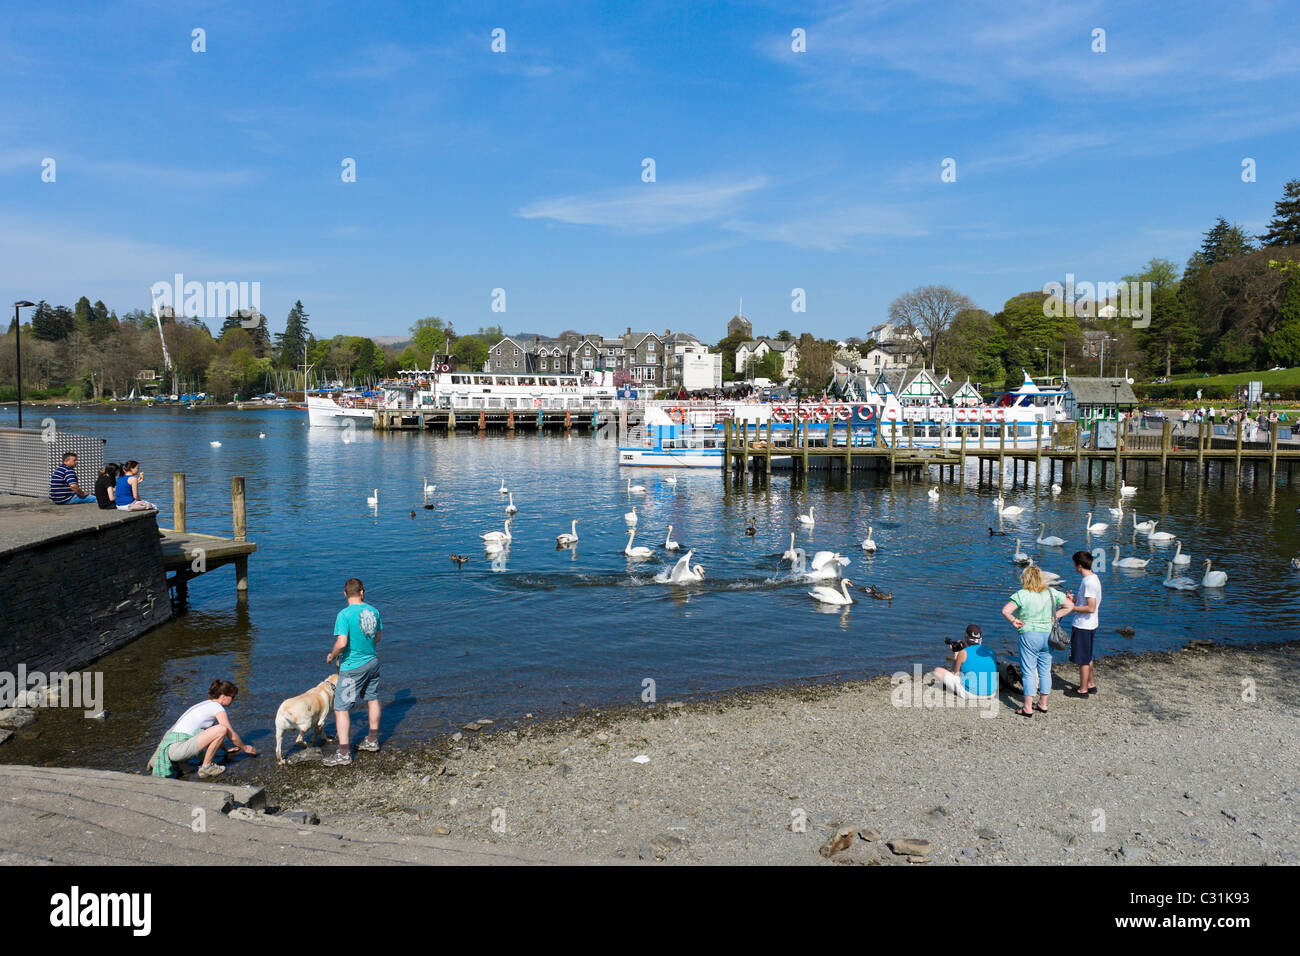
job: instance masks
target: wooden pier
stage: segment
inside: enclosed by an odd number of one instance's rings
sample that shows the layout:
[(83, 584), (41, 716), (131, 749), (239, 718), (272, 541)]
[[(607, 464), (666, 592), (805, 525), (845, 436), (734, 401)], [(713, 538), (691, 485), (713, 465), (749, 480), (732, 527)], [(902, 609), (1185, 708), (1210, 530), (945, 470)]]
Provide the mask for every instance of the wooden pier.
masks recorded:
[(452, 433), (459, 431), (530, 431), (537, 432), (550, 431), (567, 432), (575, 430), (592, 431), (604, 424), (618, 419), (617, 409), (469, 409), (421, 408), (417, 409), (376, 409), (374, 416), (374, 428), (378, 431), (413, 431), (434, 430)]
[(228, 538), (192, 532), (187, 529), (186, 508), (186, 477), (184, 473), (173, 473), (174, 528), (159, 528), (163, 535), (161, 544), (165, 571), (170, 574), (167, 583), (179, 605), (183, 605), (188, 599), (188, 582), (194, 578), (228, 564), (235, 564), (236, 591), (242, 596), (248, 590), (248, 557), (257, 550), (257, 544), (246, 540), (246, 516), (245, 481), (241, 475), (231, 478), (232, 516), (232, 537)]
[(1232, 439), (1214, 437), (1205, 422), (1199, 425), (1196, 437), (1175, 439), (1170, 420), (1162, 423), (1161, 434), (1119, 433), (1114, 449), (1089, 448), (1079, 441), (1077, 429), (1058, 422), (1055, 436), (1045, 438), (1041, 422), (1031, 443), (1002, 431), (997, 442), (986, 442), (982, 429), (977, 441), (969, 441), (963, 432), (959, 448), (920, 448), (915, 441), (912, 422), (906, 423), (905, 434), (891, 445), (861, 427), (839, 422), (810, 433), (805, 423), (796, 422), (788, 437), (774, 439), (772, 426), (728, 420), (725, 424), (724, 473), (771, 475), (773, 460), (788, 461), (794, 474), (803, 475), (816, 466), (841, 470), (847, 475), (857, 469), (888, 470), (891, 480), (899, 473), (910, 479), (928, 476), (928, 468), (938, 466), (940, 481), (947, 466), (949, 481), (964, 474), (968, 460), (976, 459), (979, 480), (1001, 487), (1006, 483), (1006, 465), (1011, 463), (1011, 484), (1030, 484), (1031, 465), (1034, 483), (1074, 480), (1091, 484), (1098, 465), (1101, 485), (1106, 483), (1108, 470), (1121, 481), (1127, 479), (1130, 468), (1140, 464), (1147, 475), (1155, 465), (1163, 478), (1175, 467), (1184, 478), (1190, 465), (1196, 475), (1207, 474), (1211, 465), (1234, 466), (1239, 481), (1244, 467), (1267, 470), (1271, 478), (1284, 465), (1289, 480), (1293, 466), (1300, 461), (1300, 443), (1280, 444), (1277, 430), (1269, 431), (1269, 441), (1244, 445), (1240, 429)]

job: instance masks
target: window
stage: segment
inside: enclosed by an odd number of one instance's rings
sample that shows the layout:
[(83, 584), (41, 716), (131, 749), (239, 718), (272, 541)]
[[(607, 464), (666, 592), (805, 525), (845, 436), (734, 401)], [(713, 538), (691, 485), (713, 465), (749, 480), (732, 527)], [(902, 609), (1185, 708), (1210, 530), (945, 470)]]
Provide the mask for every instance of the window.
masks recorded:
[[(520, 350), (517, 348), (514, 349), (514, 353), (517, 357), (520, 353)], [(516, 361), (516, 365), (518, 364)]]
[(520, 361), (516, 360), (513, 363), (514, 367), (517, 368), (519, 367), (519, 362)]
[(591, 350), (590, 346), (589, 346), (584, 349), (584, 355), (590, 356), (589, 355), (591, 354)]

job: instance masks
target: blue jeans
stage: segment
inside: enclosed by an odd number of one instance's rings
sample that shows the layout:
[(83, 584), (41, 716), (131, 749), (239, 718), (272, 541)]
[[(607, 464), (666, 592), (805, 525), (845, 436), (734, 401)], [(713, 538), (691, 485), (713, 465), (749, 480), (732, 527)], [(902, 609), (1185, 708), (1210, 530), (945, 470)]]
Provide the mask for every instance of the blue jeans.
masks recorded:
[(1021, 632), (1019, 638), (1019, 656), (1024, 692), (1026, 697), (1032, 697), (1038, 694), (1048, 695), (1051, 690), (1051, 674), (1052, 658), (1048, 632), (1034, 632), (1025, 630)]
[(61, 504), (93, 503), (97, 501), (96, 496), (77, 496), (75, 495), (67, 501), (57, 503)]

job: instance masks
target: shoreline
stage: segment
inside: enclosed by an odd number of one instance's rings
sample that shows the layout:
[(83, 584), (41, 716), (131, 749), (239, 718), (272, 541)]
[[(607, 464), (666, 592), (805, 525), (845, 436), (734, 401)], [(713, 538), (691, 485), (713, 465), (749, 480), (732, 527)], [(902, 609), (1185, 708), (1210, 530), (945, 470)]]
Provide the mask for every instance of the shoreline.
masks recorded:
[[(1099, 696), (1081, 701), (1063, 696), (1077, 672), (1071, 664), (1056, 666), (1049, 714), (1016, 718), (1007, 697), (983, 708), (894, 706), (891, 676), (734, 690), (657, 703), (604, 708), (533, 721), (525, 718), (479, 726), (404, 748), (357, 754), (351, 767), (322, 768), (319, 751), (290, 747), (288, 765), (239, 776), (264, 786), (272, 805), (308, 807), (331, 827), (422, 836), (451, 836), (514, 848), (578, 855), (593, 862), (642, 859), (686, 863), (824, 863), (820, 850), (842, 827), (856, 827), (876, 839), (854, 839), (829, 859), (845, 863), (1300, 863), (1300, 772), (1292, 758), (1300, 723), (1300, 692), (1291, 681), (1300, 641), (1253, 645), (1191, 644), (1178, 651), (1124, 652), (1097, 661)], [(904, 838), (928, 841), (930, 850), (921, 856), (894, 853), (886, 843)]]

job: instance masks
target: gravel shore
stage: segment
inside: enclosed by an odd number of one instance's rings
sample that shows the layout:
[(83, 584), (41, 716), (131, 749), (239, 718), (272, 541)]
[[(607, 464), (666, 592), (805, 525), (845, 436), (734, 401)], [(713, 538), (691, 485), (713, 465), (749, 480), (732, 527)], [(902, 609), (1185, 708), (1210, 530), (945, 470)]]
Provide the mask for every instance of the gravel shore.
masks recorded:
[[(981, 709), (897, 705), (896, 697), (915, 703), (916, 692), (885, 677), (855, 683), (734, 693), (725, 698), (663, 701), (617, 712), (591, 712), (541, 723), (525, 719), (480, 725), (421, 749), (361, 754), (351, 767), (323, 768), (317, 752), (294, 747), (295, 762), (262, 778), (271, 805), (311, 808), (331, 826), (460, 838), (602, 860), (660, 860), (671, 863), (996, 863), (1286, 864), (1300, 862), (1300, 688), (1294, 678), (1300, 643), (1228, 647), (1195, 643), (1181, 651), (1112, 657), (1098, 662), (1099, 694), (1086, 700), (1067, 697), (1078, 670), (1058, 663), (1049, 713), (1018, 718), (1010, 695)], [(835, 853), (821, 852), (846, 827)]]

